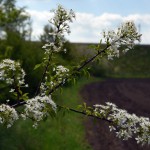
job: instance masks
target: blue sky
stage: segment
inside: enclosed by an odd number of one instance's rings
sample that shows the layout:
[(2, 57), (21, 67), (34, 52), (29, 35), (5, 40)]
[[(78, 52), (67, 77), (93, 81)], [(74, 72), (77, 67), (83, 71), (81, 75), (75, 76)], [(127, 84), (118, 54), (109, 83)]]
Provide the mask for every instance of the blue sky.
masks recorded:
[(135, 21), (136, 25), (141, 27), (140, 30), (143, 35), (142, 38), (142, 43), (146, 44), (150, 44), (150, 1), (148, 0), (93, 0), (18, 0), (17, 5), (21, 7), (26, 5), (27, 9), (27, 10), (30, 14), (32, 18), (33, 22), (33, 39), (38, 39), (39, 35), (41, 34), (43, 30), (43, 26), (48, 23), (50, 16), (49, 10), (50, 10), (57, 7), (57, 3), (62, 5), (66, 8), (69, 9), (73, 9), (75, 12), (77, 17), (73, 24), (71, 25), (71, 29), (72, 33), (68, 36), (67, 37), (70, 41), (75, 42), (98, 42), (100, 37), (100, 33), (101, 33), (103, 29), (113, 29), (115, 28), (124, 21), (128, 20), (132, 20)]

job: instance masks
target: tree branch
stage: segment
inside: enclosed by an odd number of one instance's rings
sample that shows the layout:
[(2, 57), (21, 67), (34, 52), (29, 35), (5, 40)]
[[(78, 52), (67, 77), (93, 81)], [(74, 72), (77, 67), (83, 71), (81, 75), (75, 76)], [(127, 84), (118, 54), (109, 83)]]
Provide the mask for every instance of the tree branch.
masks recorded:
[[(107, 45), (103, 50), (99, 51), (98, 52), (98, 53), (86, 61), (78, 68), (77, 69), (76, 71), (80, 71), (81, 70), (87, 65), (91, 62), (98, 56), (106, 51), (111, 45)], [(64, 81), (61, 82), (57, 85), (51, 90), (47, 93), (50, 94), (51, 94), (57, 89), (64, 84)], [(70, 76), (65, 78), (65, 80), (66, 82), (69, 78), (70, 77), (74, 75), (74, 74), (73, 72)]]
[(14, 77), (12, 77), (14, 81), (14, 87), (15, 91), (17, 94), (17, 102), (19, 105), (20, 101), (20, 97), (19, 86), (17, 85), (15, 75), (12, 76)]
[[(92, 114), (87, 114), (86, 112), (77, 110), (75, 109), (64, 106), (62, 106), (57, 104), (56, 103), (57, 107), (71, 111), (75, 113), (81, 114), (87, 116), (101, 120), (103, 120), (109, 123), (112, 123), (112, 121), (105, 118), (103, 118), (96, 116)], [(21, 101), (18, 105), (18, 103), (14, 105), (12, 105), (12, 107), (16, 107), (21, 106), (27, 103), (24, 101), (22, 103)], [(31, 117), (30, 119), (32, 119)]]
[(52, 54), (52, 51), (50, 55), (49, 54), (48, 62), (46, 66), (41, 79), (38, 85), (37, 89), (35, 93), (35, 96), (38, 95), (38, 94), (40, 90), (41, 83), (43, 82), (45, 76), (49, 66)]
[(57, 104), (57, 107), (59, 107), (73, 112), (78, 113), (83, 115), (92, 117), (98, 119), (106, 121), (110, 123), (112, 123), (112, 121), (105, 118), (101, 118), (97, 116), (90, 114), (85, 113), (87, 112), (81, 111), (67, 107), (63, 106)]
[[(83, 63), (80, 67), (76, 69), (76, 71), (80, 71), (81, 70), (87, 65), (91, 62), (98, 56), (106, 51), (110, 46), (111, 45), (107, 45), (104, 49), (98, 51), (98, 53)], [(55, 92), (56, 88), (57, 89), (65, 83), (63, 81), (57, 85), (51, 90), (50, 90), (48, 94), (50, 95), (51, 94), (54, 92)], [(48, 67), (46, 67), (44, 72), (40, 83), (38, 84), (41, 85), (41, 81), (42, 82), (44, 78), (49, 65), (48, 63), (47, 66)], [(24, 100), (22, 103), (21, 101), (18, 105), (18, 103), (11, 106), (13, 107), (17, 107), (21, 106), (25, 104)], [(70, 77), (74, 75), (74, 74), (73, 72), (70, 76), (65, 78), (65, 81), (67, 81)], [(36, 93), (37, 95), (40, 87), (40, 86), (38, 86), (38, 91), (37, 89)]]

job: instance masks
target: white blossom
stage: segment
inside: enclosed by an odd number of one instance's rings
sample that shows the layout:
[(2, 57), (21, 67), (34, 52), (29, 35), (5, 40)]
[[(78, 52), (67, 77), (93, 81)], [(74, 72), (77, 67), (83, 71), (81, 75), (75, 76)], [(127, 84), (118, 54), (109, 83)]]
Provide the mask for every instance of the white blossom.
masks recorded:
[(19, 119), (18, 115), (15, 109), (11, 107), (8, 105), (3, 104), (1, 105), (0, 106), (0, 123), (5, 124), (6, 124), (7, 128), (11, 127), (15, 121)]
[(60, 76), (69, 72), (69, 69), (61, 65), (60, 65), (56, 67), (56, 75), (59, 75)]
[(94, 114), (96, 114), (96, 116), (100, 116), (101, 118), (109, 120), (111, 123), (110, 127), (109, 125), (110, 131), (114, 130), (116, 132), (116, 136), (123, 139), (124, 140), (134, 137), (137, 142), (137, 143), (141, 143), (143, 145), (147, 143), (148, 144), (150, 144), (150, 123), (149, 118), (142, 117), (138, 117), (134, 114), (129, 114), (126, 110), (118, 109), (116, 105), (108, 102), (107, 101), (106, 105), (100, 105), (98, 104), (94, 105), (95, 109), (94, 110)]
[(113, 57), (119, 57), (121, 52), (121, 48), (122, 44), (124, 46), (124, 50), (122, 52), (125, 53), (129, 50), (133, 48), (135, 44), (135, 41), (139, 41), (141, 40), (141, 36), (137, 31), (135, 24), (131, 21), (127, 21), (129, 22), (126, 22), (119, 27), (116, 32), (114, 31), (103, 32), (103, 35), (107, 44), (109, 45), (108, 50), (107, 48), (108, 59), (113, 59)]
[(32, 119), (33, 119), (34, 123), (34, 125), (32, 126), (36, 127), (38, 123), (39, 122), (43, 120), (44, 118), (48, 117), (51, 110), (52, 109), (56, 114), (56, 108), (57, 108), (55, 103), (52, 101), (51, 96), (35, 96), (37, 97), (28, 100), (25, 105), (24, 113), (22, 113), (21, 117), (22, 115), (23, 119), (29, 118), (28, 117)]
[(57, 66), (52, 69), (54, 76), (52, 78), (47, 76), (45, 78), (44, 82), (41, 83), (40, 88), (40, 95), (42, 96), (46, 95), (46, 92), (49, 91), (51, 90), (49, 89), (52, 89), (56, 86), (61, 83), (64, 84), (66, 80), (66, 77), (70, 76), (69, 75), (69, 69), (61, 65), (60, 65), (58, 66)]
[(15, 91), (15, 89), (10, 89), (9, 93), (10, 92), (11, 93)]
[[(65, 79), (68, 75), (69, 77), (69, 69), (61, 65), (60, 65), (56, 67), (55, 70), (57, 79), (56, 84), (56, 85), (60, 83), (63, 83), (64, 85), (65, 81)], [(53, 82), (53, 84), (54, 84), (54, 83)]]
[(48, 86), (46, 84), (47, 78), (46, 81), (41, 83), (40, 88), (40, 94), (41, 96), (45, 96), (46, 94), (47, 89), (48, 91)]
[(58, 66), (53, 68), (53, 71), (55, 75), (54, 76), (52, 80), (51, 81), (51, 76), (50, 78), (47, 76), (45, 76), (45, 82), (42, 82), (40, 86), (40, 94), (41, 96), (45, 96), (47, 91), (49, 91), (49, 90), (54, 88), (56, 86), (61, 83), (64, 84), (66, 80), (65, 78), (69, 76), (69, 69), (61, 65)]
[(66, 41), (63, 34), (68, 33), (69, 35), (70, 31), (69, 23), (73, 21), (73, 18), (75, 18), (75, 15), (73, 11), (72, 10), (68, 11), (64, 9), (61, 5), (58, 5), (58, 8), (56, 10), (52, 10), (54, 16), (49, 21), (51, 24), (53, 28), (53, 31), (50, 33), (49, 34), (53, 37), (54, 41), (49, 43), (47, 43), (41, 48), (45, 49), (45, 54), (49, 54), (53, 52), (53, 53), (57, 52), (56, 53), (61, 51), (62, 49), (63, 51), (63, 45)]
[[(0, 80), (2, 80), (6, 82), (6, 83), (10, 85), (14, 84), (25, 85), (24, 76), (25, 78), (25, 72), (21, 67), (19, 62), (16, 62), (12, 60), (8, 59), (4, 59), (0, 64)], [(10, 92), (13, 92), (13, 90), (10, 90)]]

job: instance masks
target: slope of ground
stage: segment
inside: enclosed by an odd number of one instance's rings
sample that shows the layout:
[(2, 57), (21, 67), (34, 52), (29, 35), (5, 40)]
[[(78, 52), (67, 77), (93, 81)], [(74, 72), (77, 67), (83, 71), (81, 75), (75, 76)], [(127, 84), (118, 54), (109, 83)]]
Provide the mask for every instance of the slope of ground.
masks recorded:
[[(101, 82), (94, 83), (87, 85), (81, 90), (81, 94), (83, 99), (87, 104), (91, 106), (97, 103), (98, 104), (105, 104), (105, 102), (109, 101), (116, 104), (119, 108), (125, 109), (129, 111), (127, 112), (138, 114), (136, 115), (148, 117), (150, 116), (150, 79), (108, 79), (108, 80)], [(120, 139), (116, 138), (115, 134), (110, 132), (108, 126), (109, 124), (103, 121), (97, 120), (90, 118), (85, 122), (86, 130), (86, 136), (90, 144), (93, 148), (95, 150), (146, 150), (150, 149), (150, 147), (146, 146), (142, 147), (142, 146), (136, 144), (136, 143), (137, 142), (132, 139), (128, 141), (123, 141)]]

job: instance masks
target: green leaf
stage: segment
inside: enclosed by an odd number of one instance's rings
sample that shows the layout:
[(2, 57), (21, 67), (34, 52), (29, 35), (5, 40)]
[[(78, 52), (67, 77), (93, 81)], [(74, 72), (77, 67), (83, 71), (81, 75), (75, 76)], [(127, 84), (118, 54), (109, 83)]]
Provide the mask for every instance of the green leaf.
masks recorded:
[(28, 93), (26, 93), (22, 95), (22, 99), (26, 101), (27, 99), (28, 101)]
[(40, 66), (41, 68), (41, 63), (36, 65), (35, 66), (33, 70), (35, 70), (39, 68)]
[(20, 90), (20, 86), (18, 90), (18, 91), (21, 96), (23, 92)]
[(83, 107), (83, 105), (79, 105), (78, 104), (77, 109), (82, 109)]
[(86, 110), (86, 115), (91, 115), (92, 114), (90, 110)]
[(12, 94), (15, 96), (19, 95), (15, 92)]
[(83, 104), (83, 108), (86, 109), (87, 107), (86, 103), (84, 102)]

